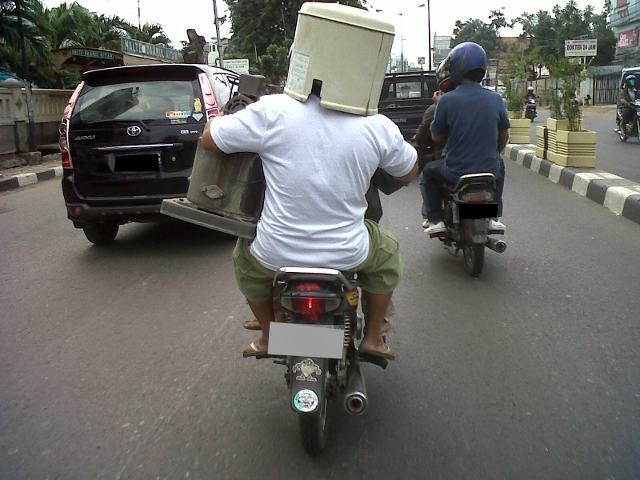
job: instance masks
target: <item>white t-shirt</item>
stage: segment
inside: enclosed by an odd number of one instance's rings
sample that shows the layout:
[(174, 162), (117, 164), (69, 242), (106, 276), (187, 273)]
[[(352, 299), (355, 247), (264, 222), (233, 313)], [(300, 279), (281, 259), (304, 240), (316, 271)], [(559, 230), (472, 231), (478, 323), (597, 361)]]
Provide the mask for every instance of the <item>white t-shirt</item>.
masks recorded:
[(268, 95), (235, 114), (216, 118), (212, 121), (211, 132), (213, 141), (224, 153), (253, 152), (260, 154), (266, 183), (265, 200), (255, 239), (251, 245), (252, 254), (267, 268), (275, 270), (283, 266), (320, 267), (345, 270), (359, 266), (368, 256), (368, 234), (363, 220), (367, 205), (365, 194), (376, 168), (381, 167), (392, 176), (401, 177), (410, 172), (417, 157), (416, 150), (404, 141), (398, 127), (382, 115), (364, 117), (321, 108), (318, 98), (312, 95), (305, 104), (284, 95)]

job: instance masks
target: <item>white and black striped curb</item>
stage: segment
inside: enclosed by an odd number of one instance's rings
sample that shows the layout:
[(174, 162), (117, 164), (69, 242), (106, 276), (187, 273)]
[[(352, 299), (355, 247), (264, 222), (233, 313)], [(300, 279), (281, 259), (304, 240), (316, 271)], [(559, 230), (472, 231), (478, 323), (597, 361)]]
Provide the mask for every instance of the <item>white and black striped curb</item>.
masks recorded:
[(580, 168), (562, 167), (548, 160), (541, 159), (535, 155), (535, 146), (530, 144), (508, 144), (504, 152), (504, 158), (509, 159), (567, 188), (604, 206), (617, 215), (621, 215), (635, 222), (640, 224), (640, 184), (628, 180), (613, 174), (604, 171), (588, 168)]
[(55, 167), (34, 173), (28, 173), (18, 174), (5, 179), (0, 179), (0, 192), (31, 185), (41, 181), (52, 179), (56, 177), (62, 177), (63, 169), (60, 165), (59, 167)]

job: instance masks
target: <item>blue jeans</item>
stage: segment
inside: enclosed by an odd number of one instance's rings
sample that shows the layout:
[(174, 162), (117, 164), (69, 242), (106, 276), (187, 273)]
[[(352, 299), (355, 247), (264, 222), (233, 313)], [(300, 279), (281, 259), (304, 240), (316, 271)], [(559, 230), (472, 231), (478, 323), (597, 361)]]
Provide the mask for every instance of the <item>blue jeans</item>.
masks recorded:
[[(420, 187), (423, 198), (422, 215), (432, 223), (443, 221), (442, 203), (445, 197), (445, 193), (444, 189), (453, 187), (458, 181), (460, 177), (447, 170), (444, 166), (444, 160), (439, 160), (428, 163), (421, 172)], [(501, 158), (499, 171), (500, 175), (496, 177), (496, 192), (498, 199), (498, 216), (502, 215), (503, 204), (502, 199), (504, 187), (504, 183), (505, 169), (503, 160)]]

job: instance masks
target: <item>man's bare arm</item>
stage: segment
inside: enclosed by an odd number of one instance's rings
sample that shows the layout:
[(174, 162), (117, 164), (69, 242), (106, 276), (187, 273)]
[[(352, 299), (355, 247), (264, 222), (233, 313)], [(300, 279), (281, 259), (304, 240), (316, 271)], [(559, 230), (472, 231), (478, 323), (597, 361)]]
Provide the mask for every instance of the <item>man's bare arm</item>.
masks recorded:
[(500, 153), (502, 153), (508, 142), (509, 138), (509, 133), (508, 129), (501, 129), (500, 131), (499, 129), (498, 142), (498, 149)]
[(417, 152), (416, 151), (416, 156), (414, 161), (414, 165), (409, 173), (401, 177), (397, 177), (399, 180), (403, 182), (408, 184), (409, 183), (416, 178), (419, 172), (419, 167), (418, 163)]
[(211, 121), (208, 121), (205, 127), (202, 135), (201, 140), (202, 147), (215, 153), (223, 153), (215, 143), (211, 135), (210, 131)]

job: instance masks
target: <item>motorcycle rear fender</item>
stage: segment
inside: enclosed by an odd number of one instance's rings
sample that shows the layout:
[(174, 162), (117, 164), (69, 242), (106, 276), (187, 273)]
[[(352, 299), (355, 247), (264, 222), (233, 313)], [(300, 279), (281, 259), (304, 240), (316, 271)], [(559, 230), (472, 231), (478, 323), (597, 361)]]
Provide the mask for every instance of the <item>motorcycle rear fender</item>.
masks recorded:
[[(323, 402), (326, 391), (325, 386), (327, 379), (329, 364), (329, 359), (312, 357), (290, 357), (290, 368), (289, 373), (290, 377), (291, 407), (294, 412), (302, 414), (315, 412)], [(316, 408), (306, 411), (304, 407), (309, 398), (317, 399)], [(310, 390), (314, 394), (309, 394)]]
[(463, 236), (464, 241), (474, 244), (486, 244), (488, 236), (488, 222), (486, 218), (480, 218), (476, 219), (461, 219)]

